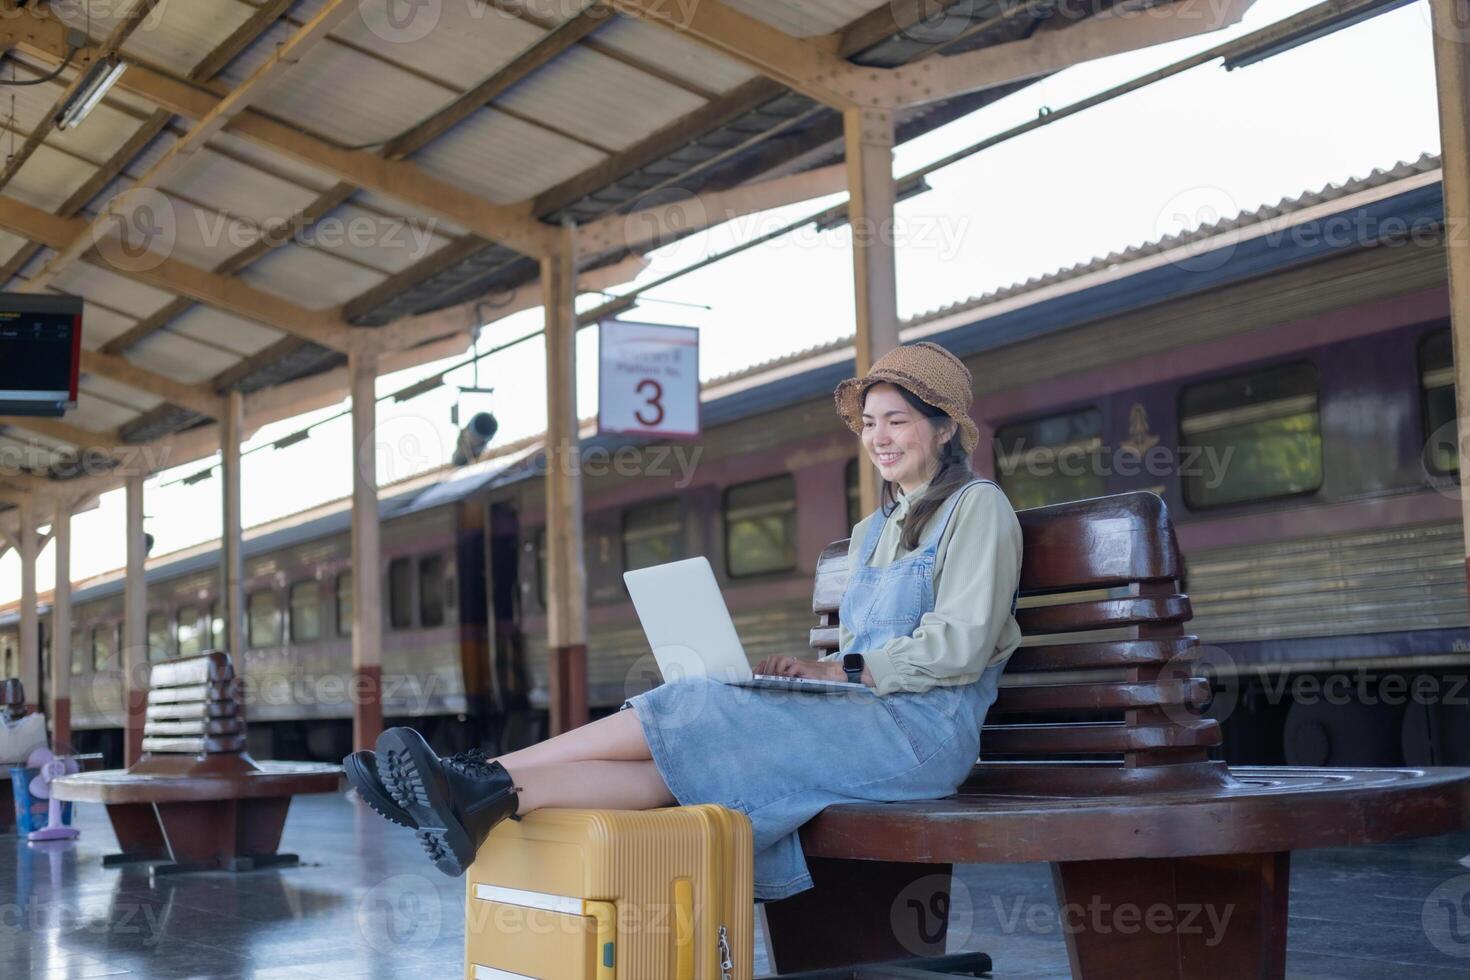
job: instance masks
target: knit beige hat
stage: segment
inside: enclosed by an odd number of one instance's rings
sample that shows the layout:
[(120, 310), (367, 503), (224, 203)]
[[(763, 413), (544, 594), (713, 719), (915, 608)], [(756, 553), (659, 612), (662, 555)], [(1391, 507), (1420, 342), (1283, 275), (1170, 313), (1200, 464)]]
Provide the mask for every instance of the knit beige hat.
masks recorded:
[(920, 342), (897, 347), (878, 360), (865, 376), (850, 378), (840, 383), (833, 393), (838, 414), (854, 432), (861, 433), (863, 401), (868, 388), (877, 383), (886, 381), (902, 387), (925, 402), (945, 412), (959, 427), (962, 445), (966, 453), (973, 453), (979, 438), (978, 428), (968, 414), (973, 395), (971, 373), (956, 356), (939, 345), (929, 342)]

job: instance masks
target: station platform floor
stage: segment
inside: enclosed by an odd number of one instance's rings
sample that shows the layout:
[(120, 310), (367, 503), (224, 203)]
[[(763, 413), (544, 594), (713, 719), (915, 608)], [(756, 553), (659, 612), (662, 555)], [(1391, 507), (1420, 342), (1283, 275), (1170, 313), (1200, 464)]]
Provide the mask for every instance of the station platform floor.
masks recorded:
[[(382, 820), (344, 796), (316, 796), (294, 800), (282, 849), (302, 855), (301, 867), (236, 874), (210, 873), (161, 878), (154, 885), (143, 868), (103, 869), (100, 857), (116, 848), (104, 811), (95, 805), (78, 807), (79, 842), (41, 849), (15, 837), (0, 837), (0, 977), (54, 980), (118, 976), (160, 978), (453, 978), (462, 976), (464, 882), (441, 875), (429, 865), (411, 834)], [(1459, 863), (1470, 851), (1470, 832), (1422, 841), (1359, 849), (1298, 852), (1293, 863), (1289, 976), (1306, 978), (1470, 977), (1470, 866)], [(1034, 980), (1069, 977), (1063, 928), (1055, 912), (1049, 868), (1028, 866), (962, 866), (951, 909), (951, 950), (985, 950), (995, 961), (994, 977)], [(761, 935), (756, 948), (757, 976), (769, 972)]]

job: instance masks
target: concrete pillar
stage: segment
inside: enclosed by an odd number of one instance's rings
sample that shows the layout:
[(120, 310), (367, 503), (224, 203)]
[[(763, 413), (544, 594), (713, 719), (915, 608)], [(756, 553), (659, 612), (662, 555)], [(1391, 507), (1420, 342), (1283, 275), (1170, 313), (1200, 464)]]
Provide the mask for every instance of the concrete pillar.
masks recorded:
[(228, 393), (225, 417), (221, 419), (222, 487), (222, 504), (223, 510), (220, 585), (220, 605), (225, 624), (224, 639), (226, 650), (237, 663), (237, 672), (245, 650), (244, 629), (244, 573), (243, 556), (241, 448), (244, 425), (243, 395), (238, 391)]
[(354, 709), (353, 743), (356, 749), (372, 749), (384, 726), (381, 698), (381, 635), (382, 631), (380, 526), (376, 471), (376, 398), (377, 354), (353, 352), (349, 358), (354, 456), (352, 511), (353, 616), (352, 644), (354, 679), (352, 690)]
[(582, 502), (576, 386), (576, 265), (574, 228), (565, 229), (556, 255), (541, 259), (541, 278), (545, 308), (548, 416), (546, 444), (546, 534), (548, 651), (550, 659), (550, 733), (554, 735), (581, 726), (588, 721), (587, 688), (587, 601), (583, 549)]
[[(1461, 483), (1470, 480), (1470, 399), (1470, 247), (1459, 233), (1470, 221), (1470, 46), (1470, 3), (1465, 0), (1430, 0), (1442, 147), (1443, 188), (1453, 348), (1454, 355)], [(1462, 521), (1470, 529), (1470, 495), (1461, 492)], [(1470, 582), (1470, 543), (1467, 543), (1466, 572)]]
[[(892, 159), (895, 134), (892, 110), (882, 109), (850, 108), (844, 111), (844, 138), (849, 195), (849, 216), (852, 229), (855, 299), (856, 374), (865, 374), (876, 360), (899, 344), (899, 326), (896, 302), (896, 270), (894, 252), (894, 211), (896, 192), (892, 171)], [(881, 483), (874, 467), (863, 459), (858, 466), (863, 514), (876, 510)]]
[(41, 703), (38, 596), (36, 578), (36, 566), (39, 550), (38, 513), (34, 498), (27, 494), (19, 503), (18, 549), (21, 566), (21, 602), (20, 615), (19, 674), (28, 707), (37, 708)]
[(60, 754), (71, 750), (71, 709), (70, 674), (73, 651), (71, 641), (72, 624), (71, 607), (71, 501), (57, 503), (52, 525), (55, 550), (55, 581), (52, 608), (52, 646), (50, 691), (52, 699), (51, 720), (53, 749)]
[(145, 474), (138, 472), (126, 477), (126, 574), (125, 581), (123, 647), (121, 654), (123, 673), (125, 714), (124, 729), (125, 765), (132, 766), (142, 755), (143, 724), (145, 719), (148, 676), (147, 637), (146, 632), (147, 598), (145, 575), (144, 488)]

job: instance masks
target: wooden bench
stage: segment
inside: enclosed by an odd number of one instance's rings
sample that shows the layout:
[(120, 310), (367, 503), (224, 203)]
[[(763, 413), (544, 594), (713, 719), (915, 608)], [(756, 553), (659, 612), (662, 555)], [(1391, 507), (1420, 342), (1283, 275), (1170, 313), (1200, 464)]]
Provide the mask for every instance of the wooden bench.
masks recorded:
[(298, 863), (297, 855), (277, 853), (291, 797), (298, 794), (336, 792), (340, 788), (341, 766), (315, 763), (255, 761), (245, 752), (246, 734), (240, 687), (228, 653), (217, 652), (155, 664), (150, 675), (143, 743), (144, 755), (129, 769), (82, 773), (56, 781), (56, 795), (64, 801), (104, 803), (122, 852), (103, 858), (106, 866), (135, 862), (161, 862), (151, 870), (156, 874), (203, 870), (239, 871)]
[[(1302, 848), (1356, 846), (1456, 831), (1470, 824), (1470, 769), (1319, 769), (1288, 767), (1234, 767), (1209, 758), (1222, 739), (1218, 722), (1199, 713), (1211, 697), (1208, 681), (1193, 676), (1199, 641), (1182, 630), (1192, 611), (1180, 590), (1181, 558), (1164, 502), (1152, 493), (1132, 493), (1023, 511), (1022, 607), (1016, 615), (1028, 642), (1012, 656), (981, 736), (981, 761), (955, 796), (933, 802), (832, 805), (800, 832), (816, 888), (764, 907), (776, 967), (786, 972), (944, 954), (952, 864), (1049, 861), (1074, 978), (1275, 978), (1285, 976), (1290, 851)], [(826, 652), (837, 648), (837, 610), (847, 579), (845, 540), (824, 549), (815, 579), (813, 647)], [(1224, 919), (1223, 930), (1205, 926), (1210, 910)]]

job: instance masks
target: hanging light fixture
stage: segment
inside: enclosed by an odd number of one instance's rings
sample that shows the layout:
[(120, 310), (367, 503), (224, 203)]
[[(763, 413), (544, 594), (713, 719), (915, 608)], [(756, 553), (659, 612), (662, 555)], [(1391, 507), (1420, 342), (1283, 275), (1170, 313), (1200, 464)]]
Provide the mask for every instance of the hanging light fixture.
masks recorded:
[(55, 117), (56, 126), (62, 130), (74, 128), (81, 123), (117, 82), (127, 68), (127, 63), (114, 55), (98, 61), (88, 68), (80, 84)]

